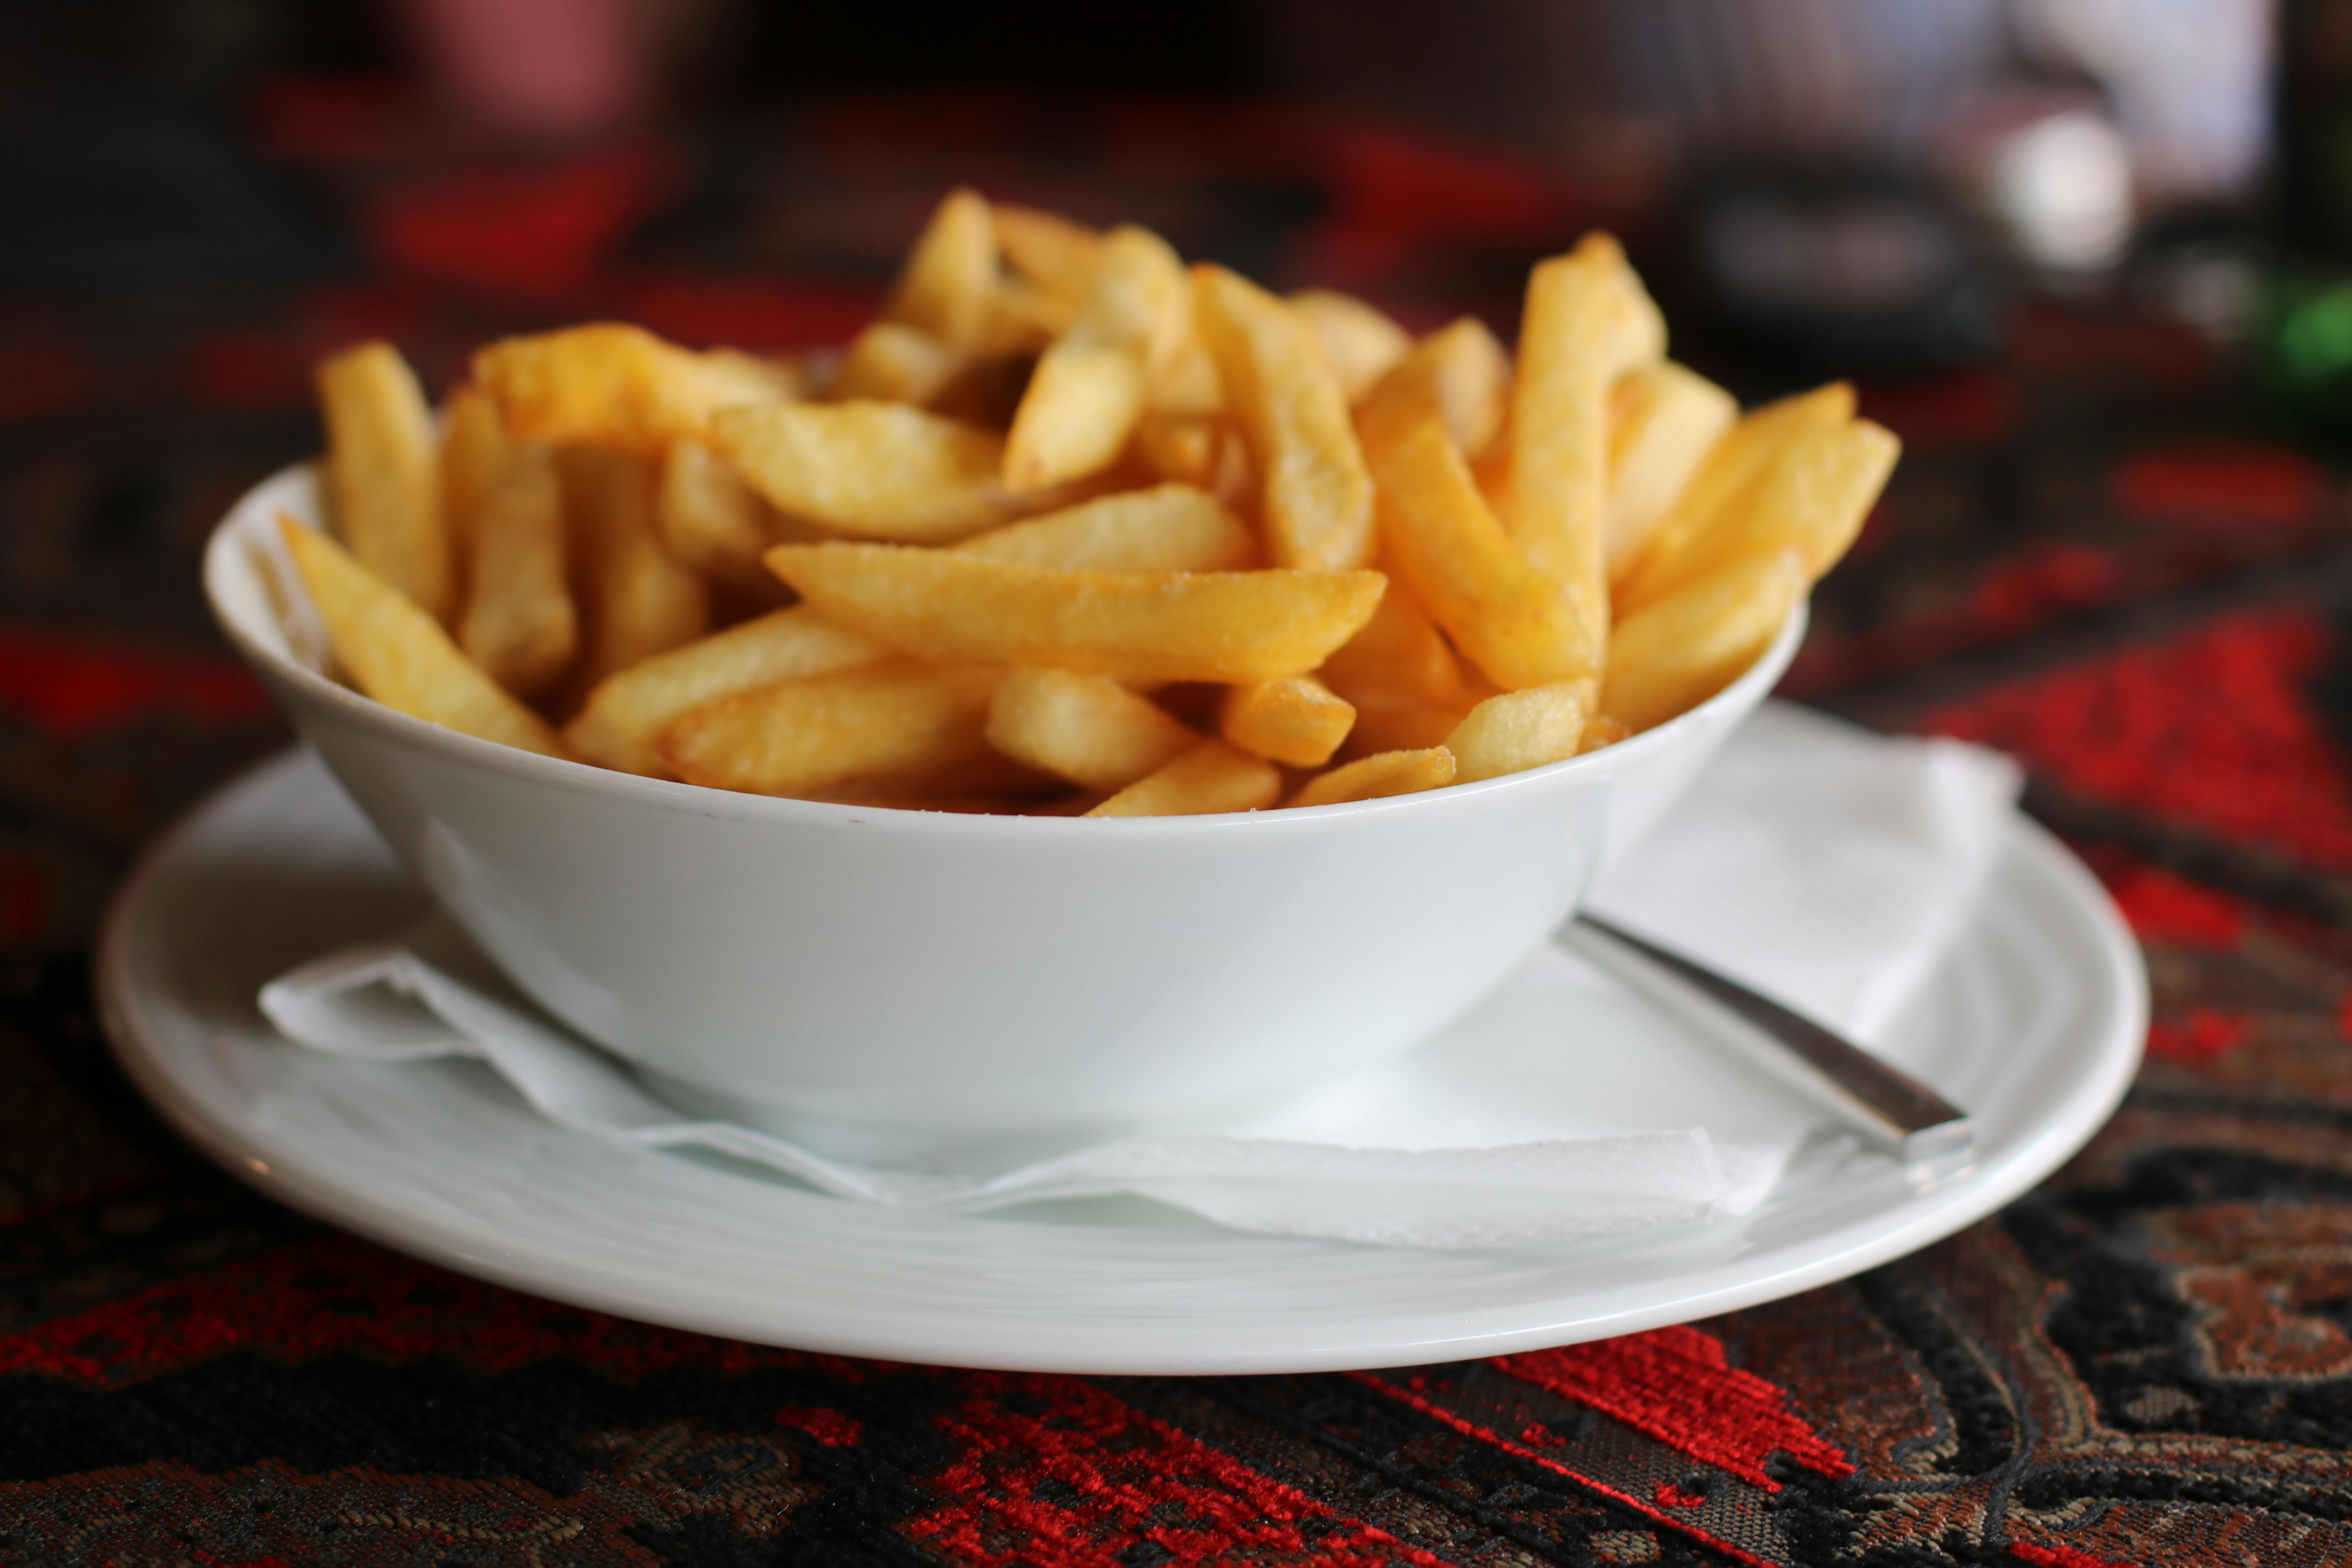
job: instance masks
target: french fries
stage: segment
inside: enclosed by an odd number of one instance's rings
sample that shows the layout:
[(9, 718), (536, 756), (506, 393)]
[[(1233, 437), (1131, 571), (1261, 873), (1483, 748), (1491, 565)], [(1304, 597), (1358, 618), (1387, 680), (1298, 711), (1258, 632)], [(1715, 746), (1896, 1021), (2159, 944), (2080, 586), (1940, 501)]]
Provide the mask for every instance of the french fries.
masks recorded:
[(673, 557), (718, 585), (757, 603), (774, 604), (780, 595), (777, 584), (761, 562), (766, 547), (783, 542), (789, 529), (729, 464), (699, 441), (680, 441), (671, 447), (662, 466), (655, 508), (656, 527), (664, 546)]
[(1389, 797), (1442, 787), (1455, 781), (1458, 763), (1450, 751), (1443, 745), (1423, 749), (1385, 751), (1331, 770), (1307, 782), (1286, 805), (1296, 808)]
[(978, 350), (986, 330), (996, 284), (999, 257), (995, 218), (984, 199), (969, 189), (957, 189), (943, 199), (910, 253), (893, 295), (883, 310), (883, 320), (918, 328), (954, 350)]
[(1453, 649), (1417, 603), (1408, 584), (1394, 574), (1370, 621), (1326, 661), (1318, 677), (1356, 710), (1356, 722), (1343, 746), (1343, 754), (1358, 757), (1391, 750), (1421, 750), (1439, 744), (1483, 695), (1465, 676)]
[(1089, 817), (1202, 815), (1261, 810), (1274, 805), (1281, 794), (1282, 775), (1275, 766), (1217, 740), (1207, 740), (1087, 811)]
[(1203, 738), (1148, 700), (1108, 677), (1055, 668), (1024, 668), (1012, 670), (993, 692), (985, 733), (988, 741), (1000, 753), (1094, 791), (1118, 791), (1153, 773), (1196, 745)]
[(1489, 679), (1507, 689), (1571, 680), (1598, 680), (1601, 651), (1570, 588), (1528, 562), (1489, 510), (1460, 453), (1434, 418), (1426, 419), (1402, 440), (1373, 455), (1381, 485), (1382, 537), (1391, 568), (1406, 582), (1437, 624)]
[(703, 635), (709, 626), (709, 594), (703, 582), (670, 554), (660, 541), (656, 523), (659, 476), (646, 459), (617, 451), (574, 446), (558, 451), (557, 462), (566, 510), (574, 522), (573, 553), (584, 622), (584, 661), (577, 679), (583, 690), (618, 671)]
[(1305, 289), (1287, 296), (1286, 302), (1305, 324), (1350, 406), (1359, 404), (1386, 373), (1406, 356), (1413, 342), (1391, 318), (1360, 300), (1333, 289)]
[(1475, 462), (1489, 448), (1504, 421), (1510, 387), (1509, 358), (1488, 329), (1475, 319), (1464, 318), (1423, 340), (1373, 385), (1355, 413), (1360, 437), (1366, 450), (1394, 443), (1429, 416), (1440, 419), (1465, 456)]
[(1223, 268), (1194, 268), (1194, 304), (1202, 331), (1238, 422), (1248, 438), (1265, 480), (1264, 512), (1270, 557), (1277, 566), (1334, 571), (1364, 566), (1372, 559), (1374, 542), (1372, 488), (1341, 389), (1306, 326), (1280, 301)]
[(455, 560), (465, 561), (477, 521), (501, 482), (512, 447), (495, 400), (480, 387), (467, 383), (456, 389), (446, 402), (439, 454), (442, 515)]
[(1853, 418), (1854, 396), (1849, 384), (1834, 383), (1749, 412), (1710, 448), (1687, 487), (1666, 516), (1616, 575), (1613, 588), (1629, 611), (1705, 568), (1711, 558), (1704, 544), (1711, 531), (1737, 510), (1784, 447), (1809, 429), (1839, 427)]
[(971, 355), (919, 329), (898, 321), (878, 321), (861, 331), (845, 353), (828, 392), (832, 401), (882, 401), (929, 407), (950, 393), (971, 367)]
[(957, 553), (1037, 567), (1108, 571), (1214, 572), (1241, 570), (1255, 564), (1256, 542), (1247, 528), (1211, 495), (1184, 484), (1166, 484), (1117, 493), (991, 531), (953, 546)]
[(349, 679), (386, 704), (467, 732), (618, 771), (863, 807), (1107, 816), (1244, 812), (1406, 795), (1551, 764), (1623, 741), (1705, 700), (1754, 665), (1811, 584), (1851, 546), (1895, 461), (1898, 445), (1834, 384), (1741, 416), (1727, 393), (1666, 358), (1664, 322), (1614, 241), (1596, 234), (1532, 273), (1517, 359), (1470, 318), (1415, 341), (1363, 300), (1320, 289), (1277, 296), (1133, 226), (1104, 231), (958, 189), (932, 212), (884, 309), (829, 372), (598, 322), (488, 344), (435, 424), (413, 374), (387, 344), (362, 344), (320, 365), (329, 514), (349, 546), (296, 530), (286, 541)]
[(1189, 331), (1190, 305), (1182, 264), (1163, 240), (1143, 229), (1122, 226), (1105, 237), (1087, 296), (1067, 330), (1046, 349), (1014, 416), (1003, 454), (1003, 482), (1014, 492), (1032, 491), (1096, 473), (1119, 457), (1144, 410), (1148, 378), (1155, 365), (1171, 359)]
[(1003, 672), (997, 670), (936, 667), (853, 671), (775, 683), (699, 705), (671, 723), (658, 742), (662, 759), (685, 782), (755, 793), (799, 795), (852, 781), (911, 779), (984, 759), (989, 753), (983, 732), (992, 695)]
[(1228, 573), (1105, 572), (1034, 567), (949, 552), (886, 545), (832, 543), (776, 547), (766, 557), (770, 567), (827, 616), (918, 657), (950, 661), (1027, 664), (1089, 671), (1131, 680), (1246, 682), (1310, 672), (1370, 618), (1385, 584), (1379, 573), (1278, 570)]
[(1612, 395), (1606, 523), (1606, 560), (1611, 580), (1637, 554), (1691, 480), (1706, 456), (1738, 419), (1738, 405), (1731, 395), (1702, 376), (1671, 362), (1661, 360), (1636, 367), (1619, 379)]
[(653, 775), (666, 775), (656, 742), (671, 722), (703, 703), (766, 686), (883, 663), (891, 656), (887, 647), (835, 624), (805, 605), (779, 610), (635, 663), (599, 682), (562, 735), (574, 754), (609, 768)]
[(1488, 698), (1474, 707), (1448, 738), (1444, 746), (1455, 760), (1454, 782), (1471, 782), (1541, 766), (1577, 755), (1591, 710), (1591, 699), (1584, 683), (1570, 682), (1526, 689)]
[(555, 687), (571, 665), (579, 643), (578, 616), (568, 581), (563, 500), (551, 454), (540, 443), (520, 443), (505, 451), (497, 485), (469, 524), (470, 592), (459, 629), (459, 643), (467, 656), (506, 690), (526, 699), (541, 696)]
[(334, 523), (345, 544), (359, 561), (445, 625), (456, 613), (457, 585), (449, 535), (443, 510), (436, 439), (431, 416), (413, 373), (395, 349), (383, 342), (368, 342), (331, 357), (320, 365), (318, 382), (329, 441), (327, 473)]
[(1899, 442), (1890, 432), (1870, 421), (1800, 429), (1779, 452), (1741, 507), (1726, 510), (1706, 536), (1704, 551), (1689, 550), (1676, 560), (1663, 563), (1643, 580), (1654, 603), (1716, 569), (1715, 563), (1751, 558), (1787, 545), (1798, 549), (1811, 578), (1836, 561), (1852, 543), (1899, 455)]
[(1612, 239), (1591, 235), (1569, 255), (1539, 264), (1530, 277), (1510, 417), (1512, 441), (1506, 521), (1513, 538), (1538, 571), (1566, 588), (1582, 623), (1595, 637), (1604, 633), (1610, 616), (1606, 578), (1607, 416), (1610, 388), (1624, 371), (1664, 353), (1664, 324)]
[(634, 325), (597, 322), (537, 336), (507, 339), (482, 349), (473, 357), (474, 378), (498, 401), (509, 434), (520, 439), (595, 445), (658, 459), (678, 439), (709, 440), (712, 417), (719, 409), (786, 401), (795, 395), (795, 378), (782, 366), (725, 351), (699, 354), (669, 343)]
[(1811, 575), (1802, 548), (1792, 544), (1719, 565), (1706, 575), (1626, 617), (1612, 638), (1611, 661), (1601, 698), (1601, 711), (1635, 731), (1653, 727), (1704, 700), (1735, 679), (1769, 645), (1807, 587)]
[(333, 541), (281, 515), (278, 525), (286, 548), (325, 624), (337, 661), (366, 695), (404, 713), (471, 736), (558, 757), (562, 750), (544, 721), (501, 689), (459, 651), (436, 620), (402, 591), (386, 582)]
[(1003, 439), (985, 429), (900, 404), (862, 401), (833, 405), (789, 404), (723, 411), (712, 421), (716, 443), (758, 492), (778, 508), (846, 536), (908, 542), (945, 543), (1007, 521), (1015, 511), (1002, 482)]
[(1039, 292), (1058, 302), (1066, 316), (1074, 314), (1090, 289), (1102, 255), (1103, 238), (1097, 231), (1056, 215), (1024, 206), (997, 204), (992, 209), (996, 237), (1003, 259)]
[(1357, 716), (1353, 707), (1312, 676), (1293, 676), (1276, 679), (1230, 686), (1221, 700), (1217, 716), (1218, 731), (1227, 742), (1255, 755), (1297, 767), (1318, 767), (1329, 761), (1352, 729)]

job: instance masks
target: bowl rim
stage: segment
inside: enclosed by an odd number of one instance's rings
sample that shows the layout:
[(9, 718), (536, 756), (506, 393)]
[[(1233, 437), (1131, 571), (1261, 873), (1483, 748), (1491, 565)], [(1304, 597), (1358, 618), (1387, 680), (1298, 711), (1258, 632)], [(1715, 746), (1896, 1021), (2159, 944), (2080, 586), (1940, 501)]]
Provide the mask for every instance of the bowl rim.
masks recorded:
[[(824, 828), (890, 827), (981, 837), (1069, 834), (1142, 834), (1304, 829), (1398, 811), (1443, 811), (1482, 795), (1544, 787), (1574, 772), (1607, 775), (1668, 749), (1726, 709), (1751, 709), (1760, 703), (1791, 662), (1809, 624), (1809, 599), (1801, 598), (1774, 638), (1750, 667), (1722, 690), (1672, 720), (1604, 748), (1537, 768), (1412, 794), (1311, 807), (1177, 816), (1104, 818), (992, 815), (816, 801), (726, 790), (642, 775), (507, 746), (404, 713), (297, 661), (245, 626), (225, 591), (231, 573), (255, 571), (251, 559), (237, 560), (237, 550), (259, 510), (284, 510), (304, 527), (319, 527), (317, 517), (279, 500), (272, 491), (320, 478), (317, 461), (298, 461), (266, 476), (235, 500), (207, 536), (201, 569), (205, 593), (214, 620), (238, 653), (254, 668), (385, 739), (558, 790), (698, 816)], [(299, 582), (280, 585), (301, 594)]]

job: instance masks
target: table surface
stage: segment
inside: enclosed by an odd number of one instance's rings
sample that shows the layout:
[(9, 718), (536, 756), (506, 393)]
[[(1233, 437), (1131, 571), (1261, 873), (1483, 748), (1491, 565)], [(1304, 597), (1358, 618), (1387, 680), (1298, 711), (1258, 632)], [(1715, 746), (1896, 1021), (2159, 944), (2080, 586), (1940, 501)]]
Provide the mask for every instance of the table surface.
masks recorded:
[(283, 726), (209, 630), (194, 584), (195, 549), (230, 497), (317, 441), (306, 382), (317, 353), (365, 333), (397, 338), (437, 385), (492, 331), (623, 314), (690, 340), (778, 346), (839, 340), (863, 317), (929, 201), (955, 180), (1098, 218), (1131, 216), (1261, 276), (1353, 288), (1421, 327), (1476, 309), (1507, 328), (1521, 269), (1601, 210), (1507, 160), (1283, 111), (1114, 105), (1052, 111), (984, 100), (838, 104), (725, 137), (630, 142), (529, 168), (450, 155), (383, 97), (318, 88), (271, 99), (215, 173), (257, 218), (229, 246), (184, 245), (147, 275), (0, 247), (0, 1562), (1212, 1563), (2334, 1563), (2352, 1560), (2352, 520), (2330, 470), (2264, 432), (2229, 357), (2193, 332), (2112, 301), (2025, 307), (2000, 364), (1864, 393), (1909, 453), (1863, 544), (1819, 594), (1815, 632), (1786, 689), (1884, 729), (1957, 734), (2012, 750), (2032, 771), (2027, 804), (2104, 878), (2146, 945), (2157, 1008), (2146, 1069), (2114, 1122), (2056, 1178), (1989, 1222), (1859, 1279), (1720, 1319), (1567, 1351), (1374, 1374), (1189, 1380), (1033, 1376), (847, 1361), (656, 1330), (473, 1282), (299, 1218), (211, 1169), (161, 1127), (109, 1064), (90, 1011), (86, 947), (106, 897), (145, 842), (209, 785), (285, 741)]

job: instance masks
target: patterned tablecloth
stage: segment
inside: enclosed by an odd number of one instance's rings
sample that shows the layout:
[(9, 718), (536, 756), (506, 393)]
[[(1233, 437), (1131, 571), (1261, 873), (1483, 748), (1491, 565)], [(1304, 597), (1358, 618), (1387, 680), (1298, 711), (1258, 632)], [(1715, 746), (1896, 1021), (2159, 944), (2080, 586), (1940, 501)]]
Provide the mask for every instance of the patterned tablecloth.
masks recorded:
[(166, 1133), (111, 1067), (92, 1019), (85, 951), (104, 898), (144, 842), (205, 789), (286, 741), (284, 727), (206, 627), (194, 554), (226, 500), (316, 441), (306, 377), (317, 352), (366, 332), (398, 338), (440, 385), (470, 342), (514, 326), (622, 313), (688, 339), (774, 345), (838, 340), (872, 304), (892, 256), (946, 184), (1159, 226), (1182, 247), (1274, 278), (1355, 288), (1420, 326), (1475, 308), (1508, 328), (1517, 278), (1594, 210), (1507, 161), (1271, 110), (1041, 110), (983, 100), (847, 103), (701, 142), (634, 143), (541, 167), (457, 163), (371, 92), (293, 85), (257, 106), (246, 177), (289, 239), (180, 274), (16, 284), (0, 297), (0, 1563), (1334, 1564), (1584, 1563), (2314, 1564), (2352, 1562), (2352, 535), (2338, 479), (2252, 424), (2230, 363), (2196, 335), (2111, 303), (2027, 308), (2001, 364), (1864, 395), (1910, 453), (1855, 557), (1826, 584), (1790, 690), (1879, 727), (1958, 734), (2013, 750), (2032, 770), (2028, 806), (2091, 860), (2140, 932), (2156, 984), (2148, 1063), (2116, 1121), (2040, 1191), (1942, 1245), (1843, 1284), (1688, 1327), (1504, 1360), (1356, 1374), (1192, 1380), (1034, 1376), (848, 1361), (654, 1329), (479, 1284), (320, 1226), (257, 1198)]

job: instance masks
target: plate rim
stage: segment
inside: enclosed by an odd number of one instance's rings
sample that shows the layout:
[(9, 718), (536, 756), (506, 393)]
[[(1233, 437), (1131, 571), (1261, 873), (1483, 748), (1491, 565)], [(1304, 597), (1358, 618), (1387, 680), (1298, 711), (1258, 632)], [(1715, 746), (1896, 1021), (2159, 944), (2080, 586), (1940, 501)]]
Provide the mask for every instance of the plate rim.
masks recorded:
[[(681, 1330), (818, 1352), (1024, 1372), (1142, 1375), (1314, 1373), (1426, 1363), (1539, 1349), (1635, 1332), (1735, 1310), (1836, 1281), (1927, 1247), (1997, 1211), (2053, 1173), (2105, 1123), (2129, 1088), (2141, 1058), (2147, 1016), (2147, 977), (2137, 945), (2103, 887), (2052, 834), (2019, 813), (2004, 824), (2003, 854), (2014, 851), (2085, 929), (2103, 962), (2093, 986), (2111, 1018), (2105, 1037), (2085, 1046), (2084, 1072), (2053, 1116), (1999, 1166), (1838, 1224), (1806, 1244), (1813, 1255), (1759, 1270), (1753, 1257), (1716, 1261), (1690, 1271), (1702, 1278), (1731, 1270), (1739, 1277), (1694, 1291), (1665, 1287), (1654, 1301), (1596, 1311), (1559, 1303), (1550, 1321), (1442, 1332), (1405, 1327), (1367, 1333), (1361, 1310), (1318, 1341), (1234, 1329), (1183, 1333), (1171, 1319), (1077, 1314), (1058, 1323), (940, 1305), (928, 1329), (843, 1303), (800, 1298), (772, 1300), (764, 1315), (701, 1303), (576, 1258), (568, 1271), (552, 1238), (499, 1246), (493, 1235), (471, 1243), (407, 1216), (396, 1203), (280, 1156), (181, 1079), (134, 982), (140, 918), (155, 889), (217, 818), (285, 773), (317, 764), (301, 745), (254, 764), (215, 788), (151, 846), (113, 898), (100, 935), (94, 988), (111, 1053), (142, 1094), (205, 1156), (277, 1202), (408, 1255), (536, 1296)], [(1236, 1245), (1282, 1239), (1234, 1234)], [(967, 1215), (966, 1223), (1009, 1223)]]

